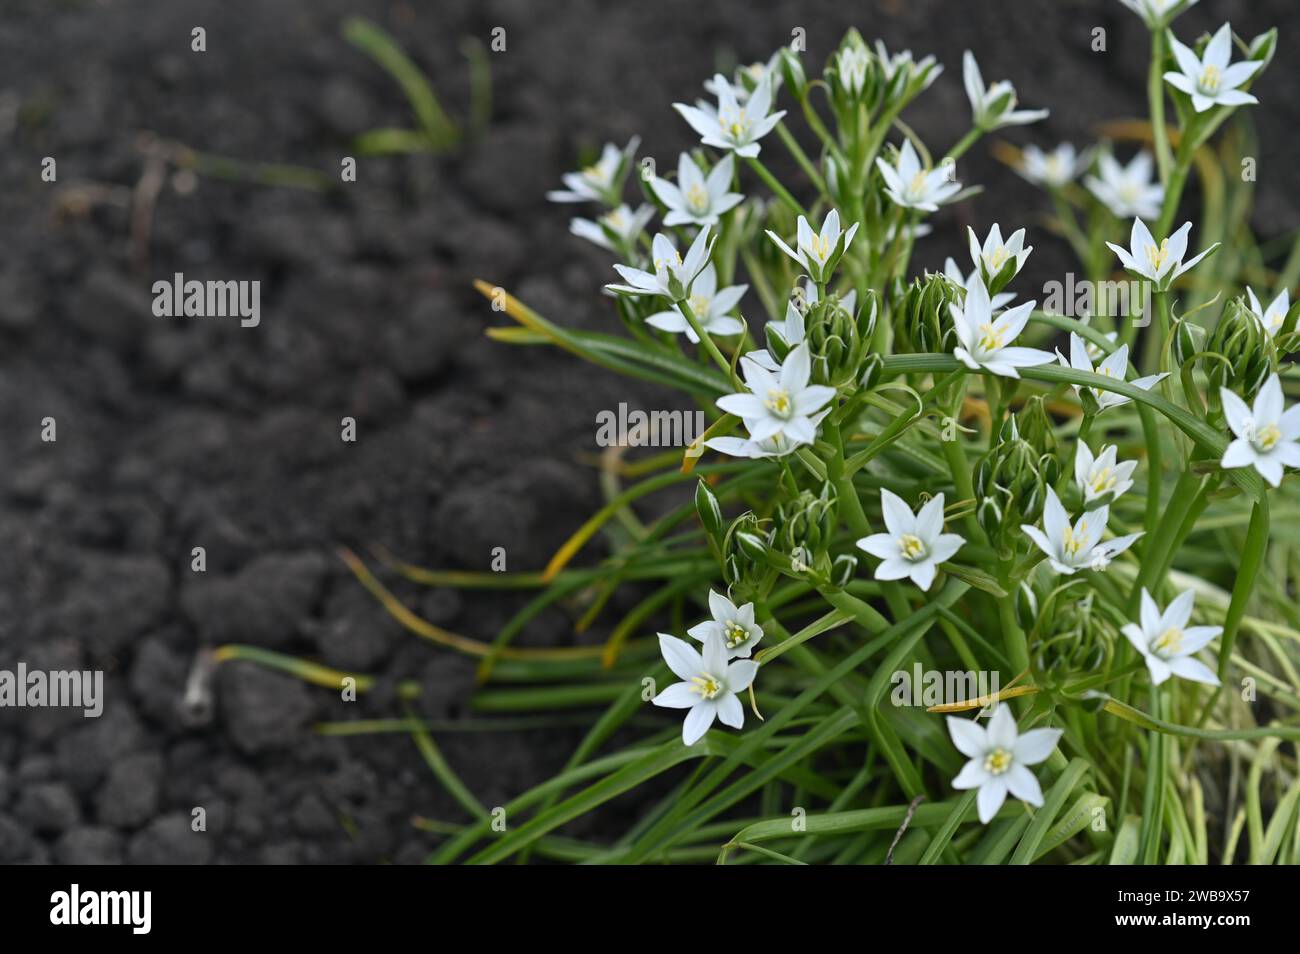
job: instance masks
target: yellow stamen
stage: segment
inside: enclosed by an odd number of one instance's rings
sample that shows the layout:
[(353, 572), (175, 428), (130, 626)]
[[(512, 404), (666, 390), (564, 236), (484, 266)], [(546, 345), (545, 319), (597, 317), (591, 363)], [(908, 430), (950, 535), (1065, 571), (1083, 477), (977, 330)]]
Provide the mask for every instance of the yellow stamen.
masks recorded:
[(981, 335), (979, 342), (981, 349), (987, 352), (991, 351), (995, 351), (1003, 347), (1005, 335), (1004, 330), (996, 329), (992, 323), (986, 323), (980, 326)]
[(1158, 273), (1164, 266), (1168, 258), (1169, 251), (1168, 244), (1168, 239), (1163, 239), (1158, 248), (1154, 244), (1147, 246), (1146, 253), (1151, 270)]
[(1012, 766), (1012, 754), (1006, 750), (999, 747), (987, 753), (984, 763), (984, 768), (989, 774), (997, 776), (1005, 773)]
[(763, 402), (765, 407), (781, 418), (791, 414), (792, 406), (789, 394), (782, 388), (769, 391), (767, 399)]
[(1210, 93), (1214, 93), (1218, 92), (1222, 78), (1220, 69), (1216, 66), (1212, 65), (1207, 65), (1204, 69), (1199, 82), (1202, 91)]
[(733, 620), (724, 624), (724, 642), (727, 648), (731, 649), (744, 643), (748, 640), (749, 634), (744, 627), (737, 622)]
[(926, 551), (924, 543), (917, 537), (911, 534), (904, 534), (899, 537), (899, 545), (904, 557), (914, 561), (924, 556)]
[(1171, 627), (1162, 634), (1155, 642), (1153, 648), (1158, 651), (1165, 654), (1175, 654), (1179, 652), (1183, 636), (1183, 631), (1176, 627)]
[(700, 695), (703, 699), (710, 700), (716, 697), (721, 691), (722, 685), (714, 676), (707, 674), (691, 678), (691, 691)]

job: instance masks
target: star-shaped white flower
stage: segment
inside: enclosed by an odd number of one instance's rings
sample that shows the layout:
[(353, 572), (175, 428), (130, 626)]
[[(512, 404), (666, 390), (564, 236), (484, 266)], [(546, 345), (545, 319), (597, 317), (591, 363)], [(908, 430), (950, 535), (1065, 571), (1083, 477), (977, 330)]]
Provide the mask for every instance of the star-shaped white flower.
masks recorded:
[(800, 264), (814, 281), (821, 282), (827, 281), (839, 260), (849, 246), (859, 226), (855, 223), (846, 231), (842, 230), (838, 211), (832, 208), (824, 219), (820, 232), (814, 232), (804, 216), (798, 216), (796, 238), (797, 250), (791, 248), (771, 230), (765, 230), (768, 237), (787, 255)]
[(630, 249), (654, 214), (654, 208), (648, 204), (643, 204), (634, 212), (624, 203), (595, 220), (575, 218), (570, 221), (570, 232), (608, 250), (620, 252)]
[(1046, 491), (1043, 515), (1043, 530), (1027, 524), (1020, 527), (1047, 556), (1049, 564), (1059, 573), (1070, 575), (1081, 569), (1104, 570), (1113, 558), (1129, 548), (1143, 533), (1135, 533), (1103, 542), (1101, 538), (1106, 528), (1110, 509), (1105, 505), (1084, 513), (1072, 526), (1068, 514), (1050, 485)]
[(614, 265), (614, 269), (628, 284), (610, 284), (605, 287), (611, 291), (634, 296), (653, 295), (665, 297), (675, 302), (689, 298), (692, 285), (708, 263), (713, 243), (709, 237), (710, 230), (707, 226), (701, 229), (683, 260), (670, 237), (660, 232), (652, 241), (653, 273), (626, 265)]
[(1219, 390), (1227, 423), (1235, 438), (1227, 448), (1221, 462), (1223, 468), (1254, 467), (1269, 484), (1276, 487), (1280, 484), (1285, 467), (1300, 467), (1300, 408), (1300, 404), (1284, 410), (1284, 399), (1279, 377), (1275, 372), (1265, 382), (1257, 394), (1252, 408), (1233, 392), (1225, 388)]
[(654, 697), (653, 703), (661, 707), (689, 709), (683, 724), (683, 744), (690, 746), (703, 737), (716, 718), (726, 725), (736, 728), (743, 728), (744, 711), (737, 694), (750, 687), (759, 666), (753, 660), (741, 659), (729, 662), (721, 640), (711, 639), (704, 642), (702, 654), (686, 641), (661, 633), (659, 637), (661, 652), (670, 670), (683, 681), (671, 685)]
[(632, 157), (639, 145), (639, 137), (633, 137), (622, 150), (611, 143), (606, 143), (597, 162), (579, 171), (563, 174), (562, 180), (567, 189), (549, 191), (546, 196), (550, 201), (564, 203), (595, 201), (611, 206), (616, 206)]
[(963, 53), (963, 80), (971, 106), (974, 125), (986, 132), (1006, 126), (1029, 124), (1045, 118), (1049, 115), (1049, 110), (1014, 110), (1017, 103), (1016, 91), (1009, 81), (1003, 80), (986, 87), (974, 55), (968, 50)]
[(667, 226), (690, 224), (703, 226), (716, 224), (721, 216), (744, 200), (741, 194), (729, 191), (734, 172), (734, 157), (729, 153), (721, 159), (706, 177), (689, 154), (684, 152), (680, 156), (676, 184), (655, 176), (649, 182), (650, 188), (668, 209), (663, 222)]
[(769, 133), (784, 116), (784, 110), (769, 114), (772, 100), (773, 81), (769, 75), (759, 84), (741, 105), (735, 88), (719, 73), (713, 78), (714, 90), (719, 100), (716, 109), (706, 103), (693, 106), (676, 102), (673, 106), (701, 137), (702, 143), (719, 149), (730, 150), (743, 157), (756, 157), (760, 151), (759, 140)]
[[(786, 456), (810, 442), (793, 439), (784, 434), (779, 433), (762, 440), (729, 436), (714, 437), (705, 441), (704, 446), (724, 455), (747, 459), (776, 459)], [(815, 432), (822, 419), (830, 412), (831, 408), (826, 408), (810, 416), (809, 420)], [(760, 422), (745, 419), (744, 423), (747, 429), (752, 430)]]
[(812, 417), (835, 396), (835, 389), (824, 385), (810, 385), (811, 359), (808, 345), (804, 343), (790, 350), (778, 374), (769, 371), (751, 360), (742, 357), (741, 366), (748, 392), (723, 396), (715, 401), (718, 407), (743, 419), (753, 441), (760, 442), (779, 434), (798, 443), (812, 443), (816, 438), (816, 424)]
[(938, 565), (951, 558), (965, 542), (962, 536), (943, 532), (944, 514), (944, 493), (937, 494), (915, 514), (901, 498), (887, 489), (881, 488), (882, 516), (888, 532), (874, 534), (858, 540), (856, 546), (882, 561), (874, 572), (877, 580), (894, 580), (909, 578), (923, 591), (928, 591), (936, 575)]
[(1022, 152), (1021, 161), (1018, 171), (1029, 182), (1052, 189), (1062, 188), (1074, 179), (1080, 168), (1080, 161), (1075, 147), (1069, 143), (1062, 143), (1048, 154), (1035, 145), (1027, 145)]
[(1290, 309), (1289, 292), (1284, 288), (1266, 308), (1262, 307), (1261, 303), (1252, 289), (1248, 287), (1247, 291), (1251, 313), (1258, 321), (1262, 329), (1270, 338), (1274, 337), (1281, 328)]
[(762, 639), (763, 629), (755, 623), (754, 603), (745, 603), (739, 607), (725, 596), (710, 589), (709, 605), (713, 618), (689, 629), (687, 634), (706, 644), (712, 638), (720, 641), (729, 658), (749, 658), (755, 645)]
[(1019, 733), (1009, 705), (998, 704), (986, 730), (973, 720), (947, 717), (948, 732), (956, 748), (970, 759), (953, 781), (953, 787), (960, 790), (978, 788), (978, 816), (985, 825), (994, 818), (1009, 793), (1031, 805), (1042, 806), (1043, 796), (1039, 783), (1028, 767), (1040, 763), (1049, 757), (1063, 734), (1061, 729), (1041, 728)]
[(1135, 217), (1130, 238), (1130, 250), (1110, 242), (1106, 242), (1126, 269), (1137, 276), (1153, 281), (1158, 289), (1165, 290), (1180, 276), (1217, 248), (1217, 243), (1188, 260), (1182, 261), (1187, 252), (1191, 223), (1187, 222), (1175, 233), (1158, 244), (1140, 218)]
[[(781, 51), (777, 50), (767, 61), (758, 61), (736, 68), (734, 81), (729, 85), (739, 104), (746, 104), (751, 94), (751, 90), (755, 89), (764, 82), (770, 83), (773, 93), (779, 91), (783, 78), (780, 67), (781, 61)], [(716, 98), (720, 94), (715, 75), (707, 79), (703, 83), (704, 89)]]
[(1166, 25), (1176, 16), (1195, 4), (1198, 0), (1120, 0), (1124, 5), (1143, 18), (1150, 29), (1154, 30), (1161, 29)]
[(1247, 81), (1264, 65), (1262, 61), (1247, 60), (1230, 65), (1232, 49), (1232, 30), (1226, 22), (1214, 35), (1205, 49), (1203, 57), (1198, 58), (1195, 52), (1170, 35), (1170, 45), (1180, 70), (1167, 72), (1163, 76), (1168, 83), (1191, 97), (1193, 107), (1199, 114), (1217, 105), (1234, 106), (1258, 103), (1257, 98), (1237, 88)]
[(1220, 685), (1219, 677), (1207, 666), (1192, 656), (1223, 632), (1221, 626), (1188, 626), (1194, 605), (1194, 590), (1186, 590), (1173, 600), (1163, 612), (1144, 586), (1141, 596), (1140, 625), (1128, 622), (1121, 631), (1144, 658), (1153, 684), (1158, 686), (1173, 675), (1193, 681), (1214, 686)]
[[(1083, 338), (1072, 331), (1070, 339), (1070, 357), (1068, 361), (1058, 350), (1056, 354), (1059, 362), (1062, 366), (1089, 373), (1094, 373), (1124, 381), (1128, 370), (1128, 344), (1120, 345), (1095, 368), (1089, 349)], [(1100, 388), (1088, 387), (1098, 406), (1098, 411), (1128, 403), (1131, 398)], [(1138, 378), (1130, 383), (1135, 387), (1148, 391), (1166, 377), (1167, 371), (1157, 374)], [(1076, 393), (1080, 391), (1080, 385), (1073, 385)]]
[(1137, 465), (1136, 461), (1117, 462), (1117, 447), (1113, 445), (1104, 446), (1100, 454), (1095, 457), (1085, 441), (1079, 441), (1075, 464), (1075, 481), (1087, 505), (1099, 500), (1109, 505), (1134, 485), (1131, 477)]
[[(947, 279), (958, 287), (965, 290), (973, 280), (982, 280), (978, 268), (971, 271), (968, 275), (964, 275), (955, 260), (950, 256), (945, 259), (944, 274)], [(991, 296), (991, 310), (995, 312), (1005, 307), (1015, 300), (1016, 296), (1014, 293), (1001, 292)]]
[(885, 181), (887, 194), (891, 200), (902, 207), (934, 212), (942, 204), (948, 201), (960, 191), (961, 184), (949, 180), (951, 166), (942, 166), (928, 171), (922, 168), (919, 158), (909, 139), (905, 140), (899, 152), (896, 165), (892, 166), (882, 158), (877, 158), (876, 163)]
[(1135, 217), (1154, 219), (1159, 217), (1164, 197), (1164, 187), (1153, 180), (1154, 164), (1151, 154), (1140, 150), (1126, 166), (1122, 166), (1110, 153), (1101, 153), (1098, 162), (1099, 176), (1087, 176), (1084, 183), (1094, 196), (1106, 206), (1113, 215), (1120, 219)]
[(1013, 307), (994, 319), (991, 301), (983, 281), (977, 276), (973, 276), (967, 285), (964, 305), (959, 306), (954, 302), (949, 305), (959, 343), (954, 348), (954, 355), (968, 367), (1006, 377), (1019, 378), (1016, 368), (1042, 365), (1054, 360), (1051, 353), (1037, 349), (1011, 345), (1027, 323), (1037, 302), (1032, 301)]
[(840, 86), (851, 96), (858, 96), (864, 88), (868, 69), (871, 61), (871, 55), (865, 45), (849, 44), (838, 51), (835, 57), (835, 70)]
[(928, 55), (915, 62), (911, 49), (890, 54), (881, 40), (877, 39), (874, 44), (875, 55), (887, 81), (892, 82), (896, 76), (905, 75), (908, 82), (920, 75), (923, 79), (923, 84), (917, 92), (927, 89), (943, 71), (942, 65), (938, 64), (934, 56)]
[[(739, 334), (745, 327), (740, 320), (730, 315), (749, 287), (745, 284), (717, 289), (717, 275), (714, 267), (710, 262), (698, 275), (692, 285), (687, 303), (703, 330), (712, 336), (723, 337)], [(684, 333), (691, 343), (699, 343), (699, 338), (681, 311), (674, 309), (655, 313), (646, 318), (646, 323), (661, 330), (677, 333)]]
[(1014, 262), (1014, 270), (1011, 277), (1019, 273), (1028, 257), (1033, 252), (1033, 246), (1024, 246), (1025, 230), (1020, 228), (1004, 241), (999, 224), (995, 223), (982, 244), (973, 229), (968, 226), (969, 251), (973, 263), (987, 285), (991, 285), (1009, 262)]

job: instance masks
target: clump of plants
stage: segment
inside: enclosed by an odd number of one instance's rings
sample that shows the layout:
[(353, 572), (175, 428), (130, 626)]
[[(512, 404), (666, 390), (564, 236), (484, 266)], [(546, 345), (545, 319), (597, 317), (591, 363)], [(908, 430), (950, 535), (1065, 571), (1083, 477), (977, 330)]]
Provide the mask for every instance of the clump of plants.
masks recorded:
[[(1248, 224), (1251, 90), (1275, 54), (1275, 31), (1244, 42), (1228, 26), (1184, 45), (1172, 23), (1187, 3), (1124, 0), (1151, 28), (1149, 123), (1118, 125), (1092, 148), (993, 145), (1001, 156), (1048, 195), (1053, 212), (1036, 235), (1003, 220), (968, 232), (969, 261), (919, 275), (909, 265), (933, 212), (973, 194), (958, 160), (995, 130), (1041, 121), (1047, 110), (1023, 108), (1010, 81), (986, 82), (972, 53), (961, 64), (973, 125), (944, 151), (923, 144), (901, 117), (943, 72), (934, 58), (890, 51), (850, 31), (819, 73), (798, 49), (704, 84), (709, 97), (674, 107), (700, 138), (670, 169), (636, 164), (636, 144), (610, 146), (550, 197), (592, 209), (571, 230), (612, 253), (609, 333), (568, 329), (485, 281), (480, 289), (518, 324), (488, 331), (513, 346), (553, 345), (600, 368), (679, 389), (708, 414), (708, 430), (687, 447), (636, 457), (612, 450), (601, 463), (606, 502), (540, 573), (450, 573), (385, 562), (417, 583), (534, 589), (537, 597), (488, 644), (422, 622), (350, 553), (357, 575), (408, 628), (482, 661), (478, 710), (534, 717), (601, 706), (563, 772), (493, 813), (469, 794), (434, 748), (430, 764), (475, 819), (430, 826), (448, 836), (431, 860), (489, 862), (535, 857), (592, 862), (1208, 863), (1300, 861), (1300, 740), (1294, 467), (1300, 467), (1300, 409), (1289, 401), (1297, 315), (1286, 290), (1300, 278), (1300, 250), (1255, 241)], [(535, 614), (554, 604), (575, 609), (580, 630), (607, 621), (606, 643), (540, 651), (511, 645)], [(1068, 242), (1083, 276), (1068, 295), (1017, 287), (1034, 242)], [(608, 844), (567, 838), (562, 826), (619, 798), (643, 800), (637, 822)], [(695, 491), (649, 519), (636, 511), (642, 498), (682, 485)], [(606, 620), (611, 594), (626, 585), (642, 596), (622, 618)], [(788, 152), (800, 174), (782, 181), (768, 166), (770, 150)], [(1201, 184), (1198, 222), (1178, 217), (1190, 180)], [(573, 560), (599, 534), (610, 554), (586, 568)], [(428, 727), (410, 722), (429, 758)]]

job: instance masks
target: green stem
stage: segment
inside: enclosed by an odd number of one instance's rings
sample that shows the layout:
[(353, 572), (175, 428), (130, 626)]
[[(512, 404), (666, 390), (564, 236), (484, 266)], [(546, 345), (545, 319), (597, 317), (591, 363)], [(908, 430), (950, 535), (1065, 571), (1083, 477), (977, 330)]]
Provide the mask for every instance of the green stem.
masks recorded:
[(728, 378), (733, 378), (732, 368), (730, 364), (718, 348), (693, 312), (688, 300), (684, 299), (676, 303), (680, 311), (700, 341), (714, 361)]
[(807, 216), (806, 210), (757, 158), (748, 157), (747, 161), (768, 187), (775, 195), (798, 215)]
[(1152, 29), (1152, 47), (1148, 83), (1148, 92), (1154, 145), (1160, 181), (1167, 184), (1169, 177), (1172, 158), (1165, 119), (1164, 84), (1163, 78), (1165, 53), (1165, 32), (1163, 28)]
[(776, 129), (777, 134), (800, 167), (820, 193), (829, 199), (829, 194), (826, 183), (814, 165), (785, 124), (782, 122), (777, 124)]
[(975, 127), (968, 131), (948, 152), (944, 158), (955, 160), (959, 158), (966, 152), (983, 136), (984, 132), (981, 128)]

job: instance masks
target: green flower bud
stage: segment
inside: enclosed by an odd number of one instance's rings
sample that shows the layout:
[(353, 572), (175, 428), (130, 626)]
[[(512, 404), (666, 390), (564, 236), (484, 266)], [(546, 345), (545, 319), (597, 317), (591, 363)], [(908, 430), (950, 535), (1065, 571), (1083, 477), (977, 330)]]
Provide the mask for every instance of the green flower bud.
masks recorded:
[(958, 300), (961, 293), (945, 276), (932, 274), (915, 280), (903, 295), (894, 313), (895, 345), (898, 350), (920, 353), (946, 352), (951, 350), (950, 335), (954, 333), (949, 305)]
[(1021, 629), (1026, 632), (1031, 632), (1039, 619), (1039, 602), (1037, 596), (1029, 582), (1025, 580), (1020, 583), (1014, 594), (1014, 605), (1016, 620)]
[(1035, 683), (1046, 689), (1057, 688), (1068, 682), (1081, 678), (1102, 668), (1113, 649), (1117, 633), (1113, 625), (1093, 605), (1091, 598), (1078, 599), (1078, 590), (1069, 590), (1057, 594), (1038, 619), (1039, 631), (1032, 647), (1031, 662), (1035, 671)]
[(780, 65), (785, 84), (797, 99), (802, 101), (807, 96), (808, 83), (801, 57), (796, 51), (787, 46), (781, 49), (780, 56)]
[(836, 521), (836, 502), (829, 483), (816, 495), (807, 490), (779, 506), (776, 521), (775, 545), (789, 555), (801, 552), (805, 554), (803, 562), (812, 566), (832, 542)]
[(811, 304), (805, 316), (805, 333), (812, 359), (814, 380), (836, 388), (854, 385), (860, 378), (875, 329), (877, 307), (875, 295), (869, 292), (861, 306), (857, 307), (856, 295), (851, 293), (842, 298), (833, 294)]
[(727, 529), (721, 545), (724, 575), (729, 586), (743, 590), (752, 588), (770, 569), (767, 561), (769, 536), (756, 516), (750, 511), (736, 518)]
[(1204, 365), (1211, 388), (1226, 387), (1250, 393), (1257, 389), (1273, 370), (1274, 346), (1243, 299), (1237, 298), (1229, 302), (1209, 338), (1204, 350), (1223, 357), (1227, 361), (1207, 360)]
[(720, 506), (716, 496), (702, 477), (698, 482), (695, 494), (695, 507), (701, 523), (706, 532), (712, 537), (717, 537), (722, 529), (723, 519)]
[(1201, 349), (1198, 343), (1198, 332), (1203, 336), (1204, 332), (1198, 327), (1183, 319), (1176, 319), (1172, 332), (1171, 357), (1174, 364), (1181, 367), (1189, 362)]

